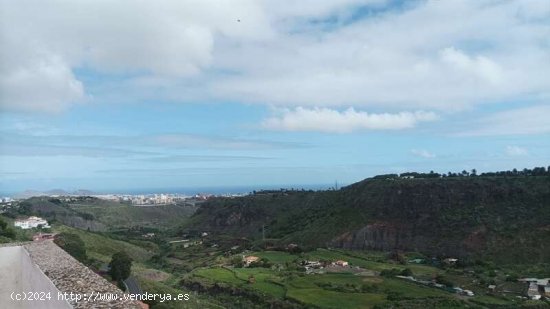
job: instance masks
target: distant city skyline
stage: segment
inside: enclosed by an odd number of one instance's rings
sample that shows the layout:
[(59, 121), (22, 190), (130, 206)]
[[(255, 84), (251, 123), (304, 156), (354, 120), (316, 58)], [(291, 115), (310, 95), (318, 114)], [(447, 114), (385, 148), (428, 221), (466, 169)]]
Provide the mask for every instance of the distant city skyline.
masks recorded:
[(18, 192), (26, 190), (79, 189), (107, 192), (145, 188), (259, 187), (349, 184), (379, 174), (409, 172), (490, 171), (530, 168), (550, 165), (550, 5), (544, 1), (411, 1), (377, 0), (306, 1), (244, 0), (224, 3), (205, 1), (124, 2), (115, 6), (102, 2), (0, 1), (0, 173), (0, 192)]

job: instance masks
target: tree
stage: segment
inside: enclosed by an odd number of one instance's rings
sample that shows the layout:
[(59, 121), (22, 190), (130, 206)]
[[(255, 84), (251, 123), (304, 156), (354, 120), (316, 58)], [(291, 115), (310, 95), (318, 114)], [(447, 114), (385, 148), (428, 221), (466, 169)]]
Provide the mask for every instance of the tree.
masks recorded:
[(111, 262), (109, 264), (110, 270), (109, 268), (109, 273), (113, 280), (115, 280), (119, 282), (126, 279), (130, 276), (131, 272), (132, 260), (126, 252), (122, 251), (113, 254)]
[(1, 219), (0, 220), (0, 236), (5, 237), (11, 239), (15, 239), (16, 236), (15, 231), (8, 226), (7, 222), (6, 222)]
[(453, 287), (456, 285), (453, 282), (446, 277), (442, 275), (437, 275), (435, 279), (436, 279), (436, 282), (444, 285), (448, 287)]
[(388, 257), (392, 260), (393, 260), (401, 264), (406, 264), (406, 260), (404, 255), (402, 252), (395, 250), (391, 252)]
[(84, 241), (76, 234), (64, 232), (56, 235), (54, 241), (55, 243), (72, 256), (79, 261), (83, 263), (87, 263), (87, 256)]
[(413, 272), (412, 271), (410, 268), (406, 268), (402, 270), (401, 273), (402, 276), (413, 276)]

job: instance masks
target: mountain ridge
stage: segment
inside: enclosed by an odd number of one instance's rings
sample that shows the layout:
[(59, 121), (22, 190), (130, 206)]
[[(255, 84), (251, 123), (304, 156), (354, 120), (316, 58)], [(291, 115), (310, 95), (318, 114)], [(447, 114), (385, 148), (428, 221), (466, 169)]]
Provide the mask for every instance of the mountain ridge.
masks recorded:
[[(550, 248), (544, 245), (550, 238), (550, 176), (472, 177), (409, 179), (367, 179), (338, 190), (328, 191), (269, 191), (238, 198), (216, 198), (202, 205), (182, 229), (201, 229), (216, 233), (249, 238), (261, 244), (264, 235), (270, 243), (281, 247), (292, 242), (304, 247), (336, 247), (350, 249), (373, 249), (387, 251), (398, 250), (417, 251), (432, 255), (457, 256), (465, 258), (487, 257), (511, 263), (550, 260)], [(509, 250), (503, 243), (517, 246), (518, 250)]]

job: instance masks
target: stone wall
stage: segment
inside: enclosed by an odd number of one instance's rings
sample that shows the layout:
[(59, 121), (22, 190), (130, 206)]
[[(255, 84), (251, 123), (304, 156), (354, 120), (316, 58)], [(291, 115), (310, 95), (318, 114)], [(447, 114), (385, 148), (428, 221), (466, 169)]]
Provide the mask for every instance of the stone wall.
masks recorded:
[[(72, 307), (67, 301), (58, 299), (58, 295), (59, 291), (53, 283), (38, 267), (31, 259), (28, 253), (23, 246), (10, 246), (0, 248), (0, 303), (6, 305), (6, 308), (23, 309), (41, 308), (48, 309), (63, 309)], [(30, 297), (34, 300), (16, 300), (24, 297)]]
[[(0, 303), (9, 304), (8, 308), (120, 308), (142, 308), (139, 302), (124, 299), (124, 293), (114, 285), (86, 267), (49, 240), (0, 247)], [(50, 302), (42, 301), (11, 301), (10, 294), (17, 291), (24, 292), (50, 292), (51, 298)], [(77, 294), (84, 299), (76, 302), (76, 297), (69, 301), (59, 300), (59, 293), (72, 293)], [(109, 299), (97, 299), (95, 295), (110, 295)]]

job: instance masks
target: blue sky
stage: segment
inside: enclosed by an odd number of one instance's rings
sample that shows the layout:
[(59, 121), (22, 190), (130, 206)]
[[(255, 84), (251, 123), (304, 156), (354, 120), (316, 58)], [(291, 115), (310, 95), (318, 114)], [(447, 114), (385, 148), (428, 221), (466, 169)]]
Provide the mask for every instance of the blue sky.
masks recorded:
[(348, 184), (376, 174), (410, 171), (457, 171), (474, 169), (485, 171), (550, 165), (550, 137), (550, 4), (543, 1), (359, 1), (351, 0), (282, 2), (245, 0), (226, 2), (162, 1), (156, 4), (130, 2), (116, 7), (95, 1), (65, 2), (34, 1), (33, 6), (14, 1), (1, 1), (0, 102), (0, 192), (14, 192), (29, 189), (45, 190), (54, 188), (120, 191), (142, 188), (163, 188), (332, 184)]

